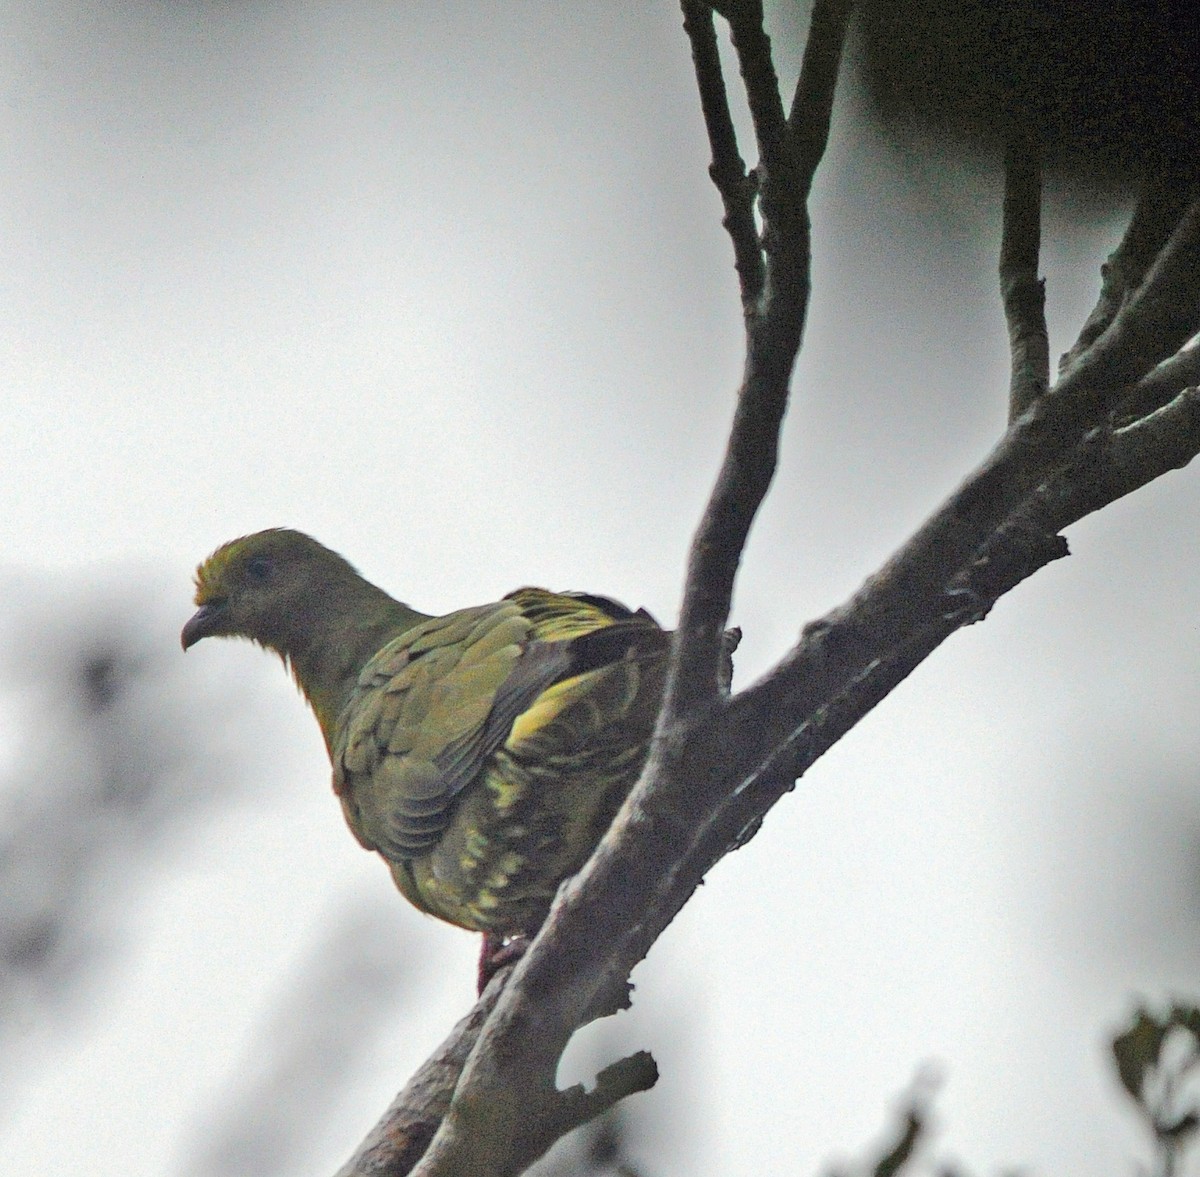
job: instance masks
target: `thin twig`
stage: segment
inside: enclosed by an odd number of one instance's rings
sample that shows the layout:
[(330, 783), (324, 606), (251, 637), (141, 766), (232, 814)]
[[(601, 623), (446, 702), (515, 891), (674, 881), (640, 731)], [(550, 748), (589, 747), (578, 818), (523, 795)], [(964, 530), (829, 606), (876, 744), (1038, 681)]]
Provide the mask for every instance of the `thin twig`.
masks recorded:
[(1028, 500), (982, 549), (946, 600), (962, 604), (912, 631), (907, 640), (868, 665), (840, 695), (817, 706), (727, 804), (706, 835), (704, 853), (722, 853), (746, 843), (765, 814), (805, 771), (897, 686), (954, 631), (986, 615), (994, 602), (1048, 563), (1068, 553), (1058, 532), (1196, 458), (1200, 451), (1200, 389), (1187, 388), (1165, 406), (1132, 425), (1109, 433), (1100, 431), (1081, 448), (1076, 459)]
[(824, 702), (840, 694), (885, 652), (896, 649), (954, 605), (946, 599), (947, 584), (969, 564), (987, 541), (1038, 487), (1067, 462), (1088, 431), (1104, 423), (1118, 395), (1192, 335), (1200, 315), (1200, 202), (1188, 211), (1134, 296), (1127, 301), (1109, 327), (1061, 378), (1055, 387), (1015, 423), (979, 467), (907, 543), (846, 605), (807, 627), (800, 643), (767, 677), (730, 701), (732, 710), (751, 717), (773, 716), (776, 720), (761, 725), (757, 717), (743, 734), (757, 744), (764, 762), (780, 739), (787, 739), (792, 718), (809, 715)]
[(1040, 147), (1031, 135), (1013, 135), (1006, 150), (1002, 240), (999, 266), (1002, 298), (1010, 342), (1011, 364), (1009, 420), (1014, 421), (1045, 393), (1049, 383), (1049, 345), (1044, 310), (1044, 282), (1038, 278), (1041, 210), (1041, 172)]
[(763, 8), (760, 0), (741, 0), (730, 12), (728, 17), (732, 40), (744, 84), (759, 153), (759, 166), (769, 174), (776, 175), (787, 185), (792, 166), (790, 141), (769, 39), (764, 26)]
[(1186, 173), (1178, 174), (1169, 171), (1152, 177), (1141, 195), (1122, 240), (1102, 268), (1102, 283), (1097, 305), (1089, 315), (1074, 346), (1059, 360), (1059, 372), (1065, 372), (1108, 327), (1132, 293), (1139, 285), (1195, 197), (1195, 181)]
[(895, 1177), (904, 1170), (912, 1158), (917, 1146), (925, 1132), (925, 1114), (924, 1109), (914, 1105), (906, 1109), (900, 1133), (889, 1150), (878, 1160), (872, 1170), (872, 1177)]
[(1200, 328), (1200, 199), (1186, 208), (1135, 291), (1126, 299), (1117, 315), (1086, 351), (1077, 356), (1064, 373), (1057, 387), (1061, 388), (1075, 378), (1075, 384), (1091, 384), (1108, 405), (1112, 392), (1142, 379), (1151, 369), (1177, 352)]
[(1117, 410), (1118, 417), (1126, 422), (1138, 419), (1169, 403), (1184, 389), (1200, 382), (1200, 345), (1193, 341), (1191, 345), (1183, 349), (1154, 368), (1134, 386), (1126, 396), (1122, 397)]
[(754, 218), (755, 182), (748, 175), (737, 145), (736, 134), (729, 107), (713, 20), (712, 7), (701, 0), (682, 0), (683, 27), (690, 41), (695, 75), (712, 156), (709, 174), (721, 197), (725, 214), (722, 223), (732, 241), (744, 314), (747, 318), (757, 311), (764, 286), (764, 265)]
[(769, 38), (764, 27), (762, 4), (757, 0), (744, 0), (732, 11), (729, 22), (733, 45), (737, 55), (758, 148), (759, 205), (763, 220), (762, 244), (768, 261), (766, 296), (769, 305), (789, 293), (800, 273), (807, 271), (806, 188), (800, 181), (790, 130), (784, 111)]
[(785, 120), (768, 39), (762, 25), (762, 4), (750, 1), (730, 8), (730, 25), (760, 150), (760, 203), (764, 220), (763, 246), (767, 259), (765, 297), (760, 315), (749, 324), (746, 368), (730, 439), (716, 485), (693, 542), (678, 635), (679, 655), (664, 707), (664, 728), (715, 699), (720, 642), (728, 616), (733, 581), (749, 528), (771, 482), (777, 458), (778, 436), (787, 402), (792, 367), (801, 342), (809, 295), (810, 242), (806, 200), (812, 177), (824, 151), (850, 5), (846, 0), (819, 0), (814, 9), (801, 75), (790, 115)]
[[(759, 3), (746, 2), (730, 10), (731, 32), (747, 94), (760, 155), (759, 172), (766, 273), (761, 313), (748, 323), (747, 359), (730, 438), (714, 490), (693, 541), (677, 639), (676, 663), (668, 684), (661, 730), (717, 700), (720, 646), (729, 611), (734, 578), (749, 529), (770, 484), (776, 465), (779, 433), (788, 399), (791, 370), (800, 346), (809, 295), (809, 228), (805, 201), (807, 188), (801, 183)], [(806, 84), (814, 103), (827, 112), (837, 78), (836, 56), (827, 69), (811, 65)], [(814, 51), (813, 61), (825, 61)]]

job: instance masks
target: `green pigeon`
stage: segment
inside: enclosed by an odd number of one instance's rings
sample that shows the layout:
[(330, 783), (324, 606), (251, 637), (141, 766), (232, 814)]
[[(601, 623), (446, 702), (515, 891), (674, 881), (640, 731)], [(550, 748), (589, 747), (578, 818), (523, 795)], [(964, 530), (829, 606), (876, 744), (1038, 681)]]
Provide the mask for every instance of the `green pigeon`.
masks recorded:
[(357, 841), (384, 857), (398, 888), (418, 909), (485, 936), (481, 984), (506, 943), (531, 935), (541, 924), (560, 883), (585, 863), (642, 770), (662, 695), (670, 637), (649, 614), (594, 595), (524, 587), (494, 602), (434, 617), (418, 612), (366, 581), (345, 559), (300, 531), (273, 528), (224, 543), (196, 569), (195, 612), (180, 635), (184, 649), (209, 636), (246, 637), (279, 654), (315, 713), (330, 757), (334, 791)]

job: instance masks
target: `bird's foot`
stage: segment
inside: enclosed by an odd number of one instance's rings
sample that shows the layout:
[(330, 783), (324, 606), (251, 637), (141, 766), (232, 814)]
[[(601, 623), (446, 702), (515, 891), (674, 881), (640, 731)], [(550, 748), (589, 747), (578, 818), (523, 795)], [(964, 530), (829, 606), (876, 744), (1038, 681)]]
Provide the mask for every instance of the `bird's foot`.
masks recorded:
[(492, 933), (484, 933), (478, 968), (478, 993), (482, 994), (487, 985), (495, 974), (502, 968), (518, 960), (528, 948), (530, 942), (528, 936), (522, 934), (510, 937)]

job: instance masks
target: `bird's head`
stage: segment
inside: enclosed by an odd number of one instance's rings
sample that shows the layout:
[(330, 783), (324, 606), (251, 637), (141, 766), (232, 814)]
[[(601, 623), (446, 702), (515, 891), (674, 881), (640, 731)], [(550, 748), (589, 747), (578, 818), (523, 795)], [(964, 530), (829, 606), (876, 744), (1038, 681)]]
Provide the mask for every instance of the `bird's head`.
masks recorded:
[(347, 561), (301, 531), (280, 528), (255, 533), (223, 544), (198, 566), (195, 576), (197, 611), (182, 629), (181, 640), (185, 650), (207, 636), (238, 636), (248, 638), (287, 656), (296, 654), (296, 642), (311, 631), (313, 619), (338, 593), (343, 584), (360, 579)]

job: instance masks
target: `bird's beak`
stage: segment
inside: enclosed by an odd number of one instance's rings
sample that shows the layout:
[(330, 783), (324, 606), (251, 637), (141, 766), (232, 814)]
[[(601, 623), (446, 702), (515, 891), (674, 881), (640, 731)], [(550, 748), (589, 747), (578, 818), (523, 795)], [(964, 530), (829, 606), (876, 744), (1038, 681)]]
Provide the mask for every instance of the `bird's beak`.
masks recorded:
[(184, 652), (203, 638), (220, 632), (224, 608), (224, 601), (216, 601), (202, 605), (183, 627), (181, 634), (181, 642)]

